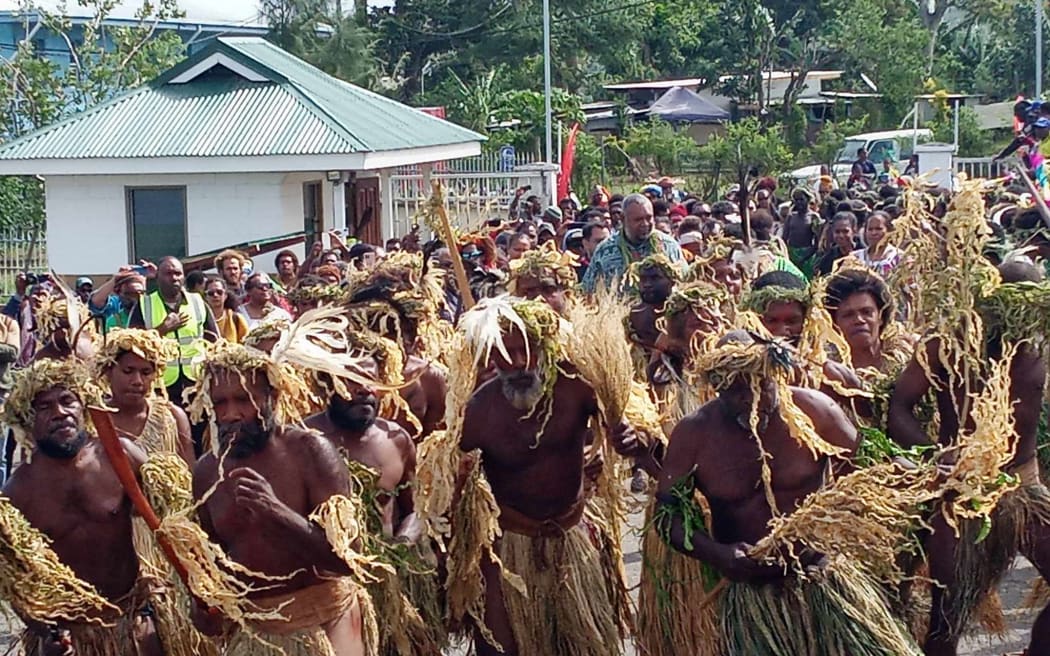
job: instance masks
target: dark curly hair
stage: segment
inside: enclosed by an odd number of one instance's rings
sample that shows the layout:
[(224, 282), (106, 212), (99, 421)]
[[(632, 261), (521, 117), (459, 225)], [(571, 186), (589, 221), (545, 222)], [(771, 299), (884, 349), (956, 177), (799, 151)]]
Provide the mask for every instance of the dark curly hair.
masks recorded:
[(852, 269), (844, 269), (833, 275), (828, 281), (825, 294), (824, 303), (825, 307), (834, 319), (839, 305), (852, 295), (863, 293), (868, 293), (874, 298), (880, 317), (880, 328), (884, 328), (889, 323), (893, 307), (892, 298), (888, 287), (882, 279), (872, 272), (866, 270)]

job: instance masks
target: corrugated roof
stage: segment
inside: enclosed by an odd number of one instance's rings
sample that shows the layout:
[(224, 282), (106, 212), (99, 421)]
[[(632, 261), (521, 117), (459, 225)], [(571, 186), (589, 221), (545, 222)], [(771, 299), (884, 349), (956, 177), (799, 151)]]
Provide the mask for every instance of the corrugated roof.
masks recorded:
[[(0, 147), (0, 160), (317, 155), (393, 151), (482, 141), (484, 136), (334, 78), (261, 39), (252, 37), (220, 38), (214, 46), (172, 69), (153, 83)], [(267, 80), (254, 83), (224, 68), (214, 68), (184, 83), (171, 83), (172, 79), (217, 53), (225, 54)]]

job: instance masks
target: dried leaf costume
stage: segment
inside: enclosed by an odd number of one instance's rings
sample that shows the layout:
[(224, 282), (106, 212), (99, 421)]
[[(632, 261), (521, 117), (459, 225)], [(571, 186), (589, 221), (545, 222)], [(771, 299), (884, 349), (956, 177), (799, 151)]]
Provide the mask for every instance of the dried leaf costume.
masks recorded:
[[(155, 611), (159, 637), (167, 653), (179, 656), (193, 654), (199, 638), (176, 619), (180, 613), (171, 591), (150, 578), (145, 567), (138, 580), (127, 593), (118, 599), (105, 600), (92, 585), (78, 578), (70, 568), (62, 563), (51, 547), (51, 540), (28, 522), (24, 515), (5, 497), (0, 497), (0, 596), (21, 617), (44, 625), (67, 630), (78, 654), (101, 656), (126, 654), (135, 649), (135, 627), (148, 603)], [(30, 435), (33, 418), (32, 400), (41, 392), (58, 387), (68, 389), (78, 396), (82, 404), (103, 407), (102, 390), (92, 382), (90, 373), (84, 364), (74, 360), (45, 360), (34, 363), (20, 373), (4, 409), (4, 421), (11, 425), (20, 444), (30, 453), (34, 447)], [(22, 641), (25, 654), (41, 653), (43, 646), (38, 638), (27, 631)], [(94, 432), (90, 420), (85, 416), (86, 431)]]
[(553, 407), (551, 392), (558, 376), (567, 374), (564, 368), (566, 335), (563, 322), (545, 303), (501, 297), (483, 300), (462, 316), (451, 354), (457, 359), (451, 369), (446, 432), (434, 434), (420, 446), (418, 474), (420, 511), (433, 536), (448, 547), (447, 595), (450, 619), (460, 625), (471, 621), (491, 644), (496, 642), (484, 623), (486, 584), (480, 568), (486, 558), (500, 569), (503, 596), (519, 653), (581, 656), (618, 654), (626, 615), (624, 589), (619, 585), (621, 564), (611, 554), (612, 542), (602, 524), (608, 519), (587, 508), (584, 499), (561, 516), (541, 523), (498, 505), (484, 474), (481, 452), (469, 453), (460, 494), (454, 495), (462, 455), (459, 449), (464, 407), (473, 394), (478, 371), (486, 367), (494, 350), (508, 357), (502, 340), (509, 329), (525, 334), (530, 349), (538, 351), (538, 372), (544, 391), (528, 415), (538, 417), (541, 424), (536, 439), (540, 439)]
[[(827, 547), (828, 564), (817, 572), (799, 568), (788, 547), (774, 532), (750, 554), (756, 559), (781, 558), (790, 571), (779, 585), (756, 585), (719, 581), (718, 573), (697, 560), (688, 574), (700, 591), (694, 589), (689, 599), (699, 610), (690, 627), (696, 634), (708, 636), (702, 653), (763, 655), (918, 655), (920, 651), (892, 612), (875, 574), (844, 553), (832, 549), (836, 544), (815, 543), (812, 548)], [(843, 456), (843, 450), (821, 439), (808, 416), (794, 403), (789, 383), (797, 375), (794, 351), (784, 343), (753, 336), (751, 342), (729, 341), (700, 356), (697, 367), (714, 393), (723, 391), (739, 381), (749, 386), (753, 401), (748, 423), (762, 457), (762, 484), (773, 518), (770, 528), (775, 531), (781, 518), (772, 489), (769, 457), (763, 447), (759, 406), (763, 382), (771, 382), (777, 390), (777, 410), (792, 437), (816, 459)], [(697, 531), (709, 533), (710, 522), (704, 500), (685, 480), (672, 489), (673, 501), (662, 503), (653, 521), (662, 535), (668, 536), (673, 519), (681, 518), (687, 537)], [(664, 654), (689, 636), (674, 633), (675, 627), (667, 621)], [(861, 516), (856, 520), (878, 526), (879, 518)], [(802, 509), (810, 499), (819, 498), (823, 489), (802, 500)], [(831, 533), (835, 525), (821, 525)], [(811, 522), (799, 521), (804, 528)]]

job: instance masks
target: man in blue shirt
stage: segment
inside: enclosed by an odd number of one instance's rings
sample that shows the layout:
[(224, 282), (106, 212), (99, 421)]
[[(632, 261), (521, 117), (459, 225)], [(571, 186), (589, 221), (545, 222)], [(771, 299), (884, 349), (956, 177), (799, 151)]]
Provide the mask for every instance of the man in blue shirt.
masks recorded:
[(651, 201), (643, 194), (631, 194), (623, 200), (624, 219), (621, 230), (600, 244), (594, 252), (582, 283), (585, 293), (593, 293), (600, 283), (623, 290), (624, 286), (622, 279), (630, 265), (654, 254), (663, 252), (677, 267), (684, 268), (684, 260), (680, 246), (674, 238), (654, 229), (653, 208)]

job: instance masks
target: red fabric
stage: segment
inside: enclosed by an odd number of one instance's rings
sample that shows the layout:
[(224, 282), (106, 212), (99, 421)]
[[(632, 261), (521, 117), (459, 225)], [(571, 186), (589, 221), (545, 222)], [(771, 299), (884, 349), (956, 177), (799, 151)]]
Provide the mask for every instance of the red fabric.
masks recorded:
[(573, 125), (568, 135), (561, 163), (561, 170), (558, 182), (558, 192), (556, 198), (558, 200), (567, 197), (571, 179), (572, 170), (574, 165), (575, 144), (580, 125), (578, 123)]

